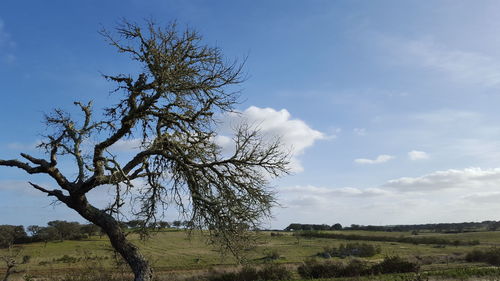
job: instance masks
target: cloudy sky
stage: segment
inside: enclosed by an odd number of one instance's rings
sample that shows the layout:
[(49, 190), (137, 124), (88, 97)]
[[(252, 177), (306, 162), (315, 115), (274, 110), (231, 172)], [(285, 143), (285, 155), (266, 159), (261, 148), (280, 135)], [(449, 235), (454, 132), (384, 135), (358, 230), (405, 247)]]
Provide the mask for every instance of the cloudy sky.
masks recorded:
[[(136, 0), (106, 1), (20, 1), (0, 1), (0, 158), (11, 159), (23, 151), (35, 153), (34, 147), (43, 133), (42, 116), (53, 108), (74, 109), (71, 102), (94, 100), (97, 108), (105, 107), (112, 99), (108, 93), (114, 86), (101, 78), (100, 73), (109, 74), (135, 72), (135, 65), (108, 46), (97, 31), (103, 27), (112, 28), (122, 17), (137, 22), (149, 17), (165, 24), (175, 19), (180, 26), (190, 26), (203, 34), (205, 43), (220, 47), (228, 58), (247, 58), (245, 69), (248, 79), (244, 84), (241, 102), (237, 107), (241, 115), (223, 117), (229, 123), (241, 118), (260, 125), (265, 135), (280, 135), (293, 152), (292, 163), (293, 174), (273, 182), (282, 206), (274, 209), (274, 218), (266, 223), (270, 227), (281, 228), (292, 222), (335, 224), (395, 224), (500, 220), (500, 16), (500, 2), (496, 1), (403, 1), (338, 1), (316, 0), (237, 1), (175, 0), (140, 1)], [(55, 184), (45, 177), (28, 177), (20, 171), (0, 167), (0, 224), (41, 224), (54, 219), (80, 220), (76, 214), (26, 186), (29, 179), (51, 187)], [(90, 196), (98, 204), (102, 204), (102, 192)], [(122, 143), (116, 150), (126, 151), (131, 143)], [(168, 219), (177, 219), (175, 212), (168, 212)]]

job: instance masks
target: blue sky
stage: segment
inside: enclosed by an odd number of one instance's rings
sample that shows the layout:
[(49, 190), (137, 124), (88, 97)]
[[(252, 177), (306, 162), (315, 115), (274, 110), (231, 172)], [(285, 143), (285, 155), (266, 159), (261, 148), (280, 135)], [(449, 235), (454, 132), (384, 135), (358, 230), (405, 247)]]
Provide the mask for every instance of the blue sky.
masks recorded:
[[(282, 135), (287, 145), (293, 147), (293, 174), (274, 182), (282, 207), (274, 209), (274, 218), (265, 223), (271, 227), (282, 227), (292, 222), (359, 224), (389, 224), (499, 220), (500, 200), (500, 55), (500, 2), (494, 1), (421, 1), (158, 1), (4, 1), (0, 2), (0, 132), (0, 159), (14, 158), (21, 151), (36, 153), (33, 147), (43, 133), (42, 116), (53, 108), (73, 109), (72, 102), (94, 100), (97, 108), (102, 108), (114, 100), (108, 93), (114, 86), (101, 78), (100, 73), (134, 73), (136, 65), (107, 45), (97, 31), (103, 27), (111, 29), (122, 18), (140, 22), (147, 17), (166, 24), (175, 19), (181, 27), (188, 26), (199, 30), (207, 44), (220, 47), (228, 58), (247, 58), (245, 69), (248, 79), (243, 85), (242, 102), (237, 107), (248, 120), (261, 122), (264, 133)], [(51, 205), (51, 199), (30, 189), (25, 182), (29, 179), (49, 185), (54, 184), (42, 177), (31, 178), (16, 170), (0, 167), (0, 224), (40, 224), (57, 219), (78, 220), (78, 216), (61, 205)], [(177, 219), (175, 212), (168, 212), (168, 219)], [(97, 194), (92, 197), (98, 201), (103, 198)]]

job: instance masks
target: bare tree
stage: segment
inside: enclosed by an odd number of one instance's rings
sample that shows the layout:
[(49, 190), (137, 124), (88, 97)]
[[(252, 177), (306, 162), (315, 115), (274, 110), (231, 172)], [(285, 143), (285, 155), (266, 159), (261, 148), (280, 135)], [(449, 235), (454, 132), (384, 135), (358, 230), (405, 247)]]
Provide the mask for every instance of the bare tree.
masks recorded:
[[(109, 237), (112, 245), (128, 263), (135, 275), (135, 280), (151, 280), (153, 273), (148, 263), (135, 245), (129, 242), (114, 215), (125, 202), (125, 198), (133, 198), (138, 216), (147, 223), (155, 220), (157, 213), (170, 205), (175, 205), (188, 218), (190, 227), (204, 229), (227, 250), (237, 254), (238, 247), (244, 244), (248, 227), (257, 224), (263, 216), (267, 216), (275, 202), (273, 192), (268, 185), (270, 179), (287, 173), (288, 154), (282, 151), (279, 140), (266, 141), (253, 126), (241, 125), (234, 131), (234, 152), (227, 157), (216, 142), (217, 115), (232, 111), (239, 95), (234, 86), (242, 82), (241, 64), (226, 62), (219, 49), (203, 45), (197, 32), (190, 30), (178, 33), (175, 24), (162, 28), (150, 21), (144, 27), (124, 21), (113, 33), (101, 31), (110, 44), (142, 65), (138, 74), (105, 75), (106, 79), (117, 83), (116, 94), (121, 94), (119, 103), (106, 109), (99, 120), (94, 119), (92, 103), (74, 102), (83, 114), (80, 120), (59, 109), (45, 117), (46, 124), (52, 129), (40, 146), (47, 155), (47, 159), (37, 158), (25, 153), (20, 154), (24, 160), (0, 160), (0, 166), (18, 167), (30, 174), (46, 174), (56, 181), (59, 189), (52, 189), (30, 182), (32, 187), (55, 198), (77, 212), (84, 218), (102, 228)], [(95, 189), (113, 186), (116, 193), (108, 209), (97, 209), (87, 199), (87, 193)], [(128, 139), (140, 139), (140, 146), (136, 154), (125, 160), (112, 152), (112, 145)], [(74, 158), (76, 177), (70, 178), (61, 172), (58, 160), (61, 156)]]

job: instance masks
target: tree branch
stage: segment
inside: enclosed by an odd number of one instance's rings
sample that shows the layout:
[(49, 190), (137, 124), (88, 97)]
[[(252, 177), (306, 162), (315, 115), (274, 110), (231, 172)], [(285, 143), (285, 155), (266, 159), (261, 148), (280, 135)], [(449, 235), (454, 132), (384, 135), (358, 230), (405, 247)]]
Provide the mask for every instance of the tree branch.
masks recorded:
[(69, 199), (69, 197), (64, 195), (61, 190), (48, 190), (38, 185), (31, 182), (29, 182), (30, 185), (36, 189), (45, 193), (49, 195), (47, 196), (54, 196), (60, 201), (64, 203), (67, 203)]
[(50, 165), (50, 163), (42, 159), (35, 158), (27, 154), (22, 153), (21, 156), (26, 159), (35, 164), (39, 165), (34, 167), (28, 164), (15, 159), (11, 160), (0, 160), (0, 166), (4, 166), (15, 167), (19, 168), (25, 171), (30, 174), (46, 174), (52, 177), (58, 184), (62, 188), (70, 192), (74, 190), (74, 188), (57, 168)]

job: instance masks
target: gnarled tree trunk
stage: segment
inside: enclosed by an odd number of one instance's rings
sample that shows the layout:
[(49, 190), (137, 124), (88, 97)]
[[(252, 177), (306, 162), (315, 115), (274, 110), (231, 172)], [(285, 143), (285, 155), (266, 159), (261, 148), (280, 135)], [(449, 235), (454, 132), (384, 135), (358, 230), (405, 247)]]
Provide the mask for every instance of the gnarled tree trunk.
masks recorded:
[(144, 257), (136, 246), (126, 239), (126, 237), (119, 224), (113, 217), (105, 212), (94, 207), (88, 202), (85, 196), (80, 196), (76, 198), (73, 197), (66, 203), (69, 207), (77, 211), (81, 216), (102, 228), (105, 233), (107, 234), (114, 249), (119, 252), (129, 265), (135, 276), (134, 281), (150, 281), (153, 277), (153, 271)]

